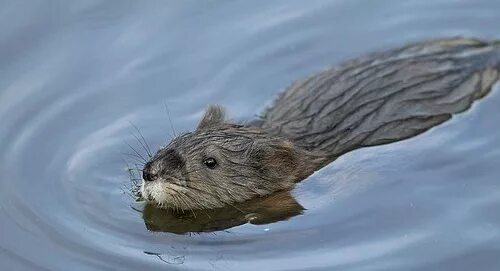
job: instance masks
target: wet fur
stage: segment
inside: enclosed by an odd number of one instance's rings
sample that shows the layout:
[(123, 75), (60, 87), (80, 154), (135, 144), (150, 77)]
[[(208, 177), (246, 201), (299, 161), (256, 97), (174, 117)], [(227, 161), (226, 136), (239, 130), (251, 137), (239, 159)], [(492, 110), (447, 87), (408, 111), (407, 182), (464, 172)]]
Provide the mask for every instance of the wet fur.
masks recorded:
[[(485, 96), (499, 77), (500, 63), (500, 42), (484, 42), (474, 39), (454, 38), (418, 43), (382, 53), (368, 55), (314, 75), (289, 87), (264, 114), (261, 118), (246, 126), (226, 123), (223, 108), (216, 106), (210, 106), (195, 131), (177, 137), (167, 146), (156, 153), (144, 167), (144, 177), (158, 176), (155, 181), (143, 182), (142, 193), (145, 198), (159, 206), (177, 209), (207, 209), (221, 207), (278, 191), (288, 189), (340, 155), (362, 147), (384, 144), (410, 138), (446, 121), (454, 114), (467, 110), (473, 102)], [(215, 158), (219, 165), (213, 169), (207, 168), (202, 161), (209, 157)]]
[[(325, 161), (324, 155), (308, 151), (296, 147), (288, 139), (270, 135), (262, 129), (255, 127), (248, 127), (225, 122), (223, 108), (216, 106), (210, 106), (198, 127), (194, 132), (184, 134), (176, 138), (167, 146), (157, 152), (144, 168), (144, 174), (155, 174), (159, 176), (157, 181), (143, 183), (142, 192), (145, 198), (162, 206), (183, 209), (197, 209), (222, 207), (226, 205), (247, 200), (257, 196), (264, 196), (276, 191), (289, 189), (297, 182), (308, 176)], [(215, 158), (218, 163), (215, 169), (207, 168), (202, 162), (209, 157)]]

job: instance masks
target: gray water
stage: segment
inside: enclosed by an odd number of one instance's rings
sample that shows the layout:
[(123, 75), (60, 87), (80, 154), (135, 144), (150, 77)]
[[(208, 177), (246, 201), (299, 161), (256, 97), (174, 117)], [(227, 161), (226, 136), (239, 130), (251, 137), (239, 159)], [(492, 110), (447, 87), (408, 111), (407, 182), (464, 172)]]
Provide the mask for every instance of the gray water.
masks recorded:
[(224, 104), (233, 120), (250, 120), (271, 102), (278, 93), (292, 82), (315, 72), (371, 51), (390, 48), (423, 39), (462, 35), (490, 39), (500, 39), (500, 0), (423, 0), (241, 1), (34, 1), (0, 1), (0, 270), (408, 270), (500, 270), (500, 90), (497, 86), (490, 95), (451, 121), (415, 138), (394, 144), (363, 149), (347, 154), (301, 183), (292, 193), (306, 211), (285, 221), (262, 225), (246, 224), (211, 233), (181, 234), (148, 231), (140, 213), (142, 205), (126, 192), (130, 184), (126, 163), (130, 150), (126, 142), (138, 147), (131, 124), (137, 125), (153, 148), (165, 144), (173, 133), (163, 104), (167, 103), (176, 133), (193, 129), (208, 103)]

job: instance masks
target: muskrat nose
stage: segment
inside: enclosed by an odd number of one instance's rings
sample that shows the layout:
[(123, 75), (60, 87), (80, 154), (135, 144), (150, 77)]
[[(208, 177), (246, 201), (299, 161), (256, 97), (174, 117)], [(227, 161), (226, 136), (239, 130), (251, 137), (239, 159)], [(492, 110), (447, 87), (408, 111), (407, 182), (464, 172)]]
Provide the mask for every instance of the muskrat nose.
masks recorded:
[(144, 181), (149, 182), (154, 181), (159, 178), (157, 174), (154, 174), (148, 171), (144, 170), (143, 173), (143, 177)]

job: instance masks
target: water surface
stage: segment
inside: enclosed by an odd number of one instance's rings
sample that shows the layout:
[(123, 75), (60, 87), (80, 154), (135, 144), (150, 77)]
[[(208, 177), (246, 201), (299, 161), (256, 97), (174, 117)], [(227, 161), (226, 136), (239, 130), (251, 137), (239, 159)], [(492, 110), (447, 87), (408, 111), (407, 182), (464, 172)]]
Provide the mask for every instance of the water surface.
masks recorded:
[(246, 224), (214, 233), (185, 235), (149, 232), (136, 209), (142, 206), (122, 190), (129, 182), (125, 161), (130, 150), (126, 142), (136, 146), (132, 123), (138, 126), (154, 149), (165, 144), (173, 133), (164, 106), (167, 102), (176, 133), (193, 129), (208, 103), (224, 104), (233, 120), (250, 120), (265, 108), (279, 92), (295, 80), (362, 54), (428, 38), (463, 35), (489, 39), (500, 39), (500, 2), (495, 0), (377, 1), (355, 0), (305, 1), (0, 1), (0, 269), (6, 270), (302, 270), (500, 270), (500, 136), (500, 91), (498, 87), (469, 111), (418, 137), (394, 144), (358, 150), (344, 156), (299, 185), (292, 193), (306, 211), (286, 221), (263, 225)]

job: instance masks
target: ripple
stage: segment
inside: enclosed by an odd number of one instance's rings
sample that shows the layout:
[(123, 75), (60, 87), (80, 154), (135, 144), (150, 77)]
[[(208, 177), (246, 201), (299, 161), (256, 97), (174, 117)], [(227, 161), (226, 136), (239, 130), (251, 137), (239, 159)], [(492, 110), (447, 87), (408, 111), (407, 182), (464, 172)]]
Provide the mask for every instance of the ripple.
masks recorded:
[(481, 37), (499, 37), (498, 29), (490, 27), (500, 20), (496, 1), (437, 1), (433, 2), (385, 0), (379, 3), (338, 1), (290, 1), (287, 5), (277, 2), (184, 3), (127, 5), (103, 1), (40, 5), (9, 3), (0, 12), (0, 112), (0, 223), (0, 267), (11, 270), (64, 270), (69, 266), (84, 270), (162, 270), (166, 268), (191, 269), (291, 270), (340, 268), (344, 270), (400, 270), (406, 268), (453, 270), (451, 261), (461, 261), (465, 266), (473, 261), (477, 251), (484, 251), (484, 262), (493, 266), (500, 235), (496, 213), (500, 197), (497, 192), (500, 137), (496, 131), (499, 99), (498, 90), (466, 114), (420, 137), (390, 145), (364, 149), (347, 154), (300, 184), (294, 192), (295, 199), (306, 208), (305, 213), (280, 222), (264, 225), (246, 224), (211, 234), (181, 235), (148, 232), (140, 213), (134, 210), (143, 207), (121, 190), (129, 181), (126, 170), (128, 142), (136, 147), (133, 124), (137, 125), (154, 149), (166, 143), (171, 129), (163, 105), (168, 103), (176, 132), (187, 131), (195, 126), (207, 103), (220, 103), (228, 106), (230, 115), (238, 119), (249, 119), (291, 82), (347, 59), (369, 51), (399, 45), (411, 40), (453, 34), (469, 34)]

